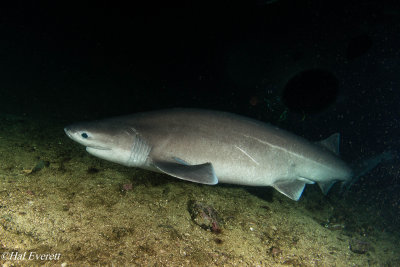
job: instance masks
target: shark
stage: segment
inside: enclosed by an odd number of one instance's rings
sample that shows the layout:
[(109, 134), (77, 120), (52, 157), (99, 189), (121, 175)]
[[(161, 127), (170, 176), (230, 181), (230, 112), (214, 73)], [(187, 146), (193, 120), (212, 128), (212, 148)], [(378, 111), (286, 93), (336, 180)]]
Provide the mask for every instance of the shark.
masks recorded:
[(66, 135), (73, 140), (86, 147), (87, 152), (99, 158), (129, 167), (135, 167), (166, 174), (187, 181), (210, 185), (224, 183), (251, 186), (271, 186), (281, 193), (293, 200), (299, 200), (306, 185), (317, 183), (325, 195), (335, 182), (350, 184), (355, 175), (351, 167), (338, 157), (340, 136), (336, 133), (326, 139), (315, 143), (270, 124), (235, 114), (219, 111), (196, 109), (183, 109), (179, 108), (138, 113), (130, 115), (73, 124), (64, 128)]

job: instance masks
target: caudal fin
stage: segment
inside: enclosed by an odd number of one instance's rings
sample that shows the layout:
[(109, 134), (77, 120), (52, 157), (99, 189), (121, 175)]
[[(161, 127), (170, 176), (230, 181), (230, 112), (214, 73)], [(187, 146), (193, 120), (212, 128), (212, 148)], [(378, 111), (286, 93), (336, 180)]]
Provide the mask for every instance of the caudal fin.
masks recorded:
[(352, 165), (352, 168), (354, 172), (354, 174), (353, 178), (349, 181), (342, 184), (342, 192), (346, 191), (364, 175), (373, 169), (382, 162), (390, 160), (394, 158), (395, 154), (393, 151), (388, 150), (378, 155), (374, 156), (371, 157), (356, 163)]

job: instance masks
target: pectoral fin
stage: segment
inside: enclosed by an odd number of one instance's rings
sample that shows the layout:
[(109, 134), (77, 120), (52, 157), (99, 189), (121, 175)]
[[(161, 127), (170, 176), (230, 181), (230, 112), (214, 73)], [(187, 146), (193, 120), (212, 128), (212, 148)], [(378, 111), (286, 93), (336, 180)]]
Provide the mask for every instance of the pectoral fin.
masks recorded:
[(193, 182), (211, 185), (214, 185), (218, 183), (218, 179), (215, 174), (213, 167), (211, 163), (207, 163), (196, 165), (187, 165), (171, 162), (162, 162), (154, 162), (155, 167), (162, 172), (180, 179)]

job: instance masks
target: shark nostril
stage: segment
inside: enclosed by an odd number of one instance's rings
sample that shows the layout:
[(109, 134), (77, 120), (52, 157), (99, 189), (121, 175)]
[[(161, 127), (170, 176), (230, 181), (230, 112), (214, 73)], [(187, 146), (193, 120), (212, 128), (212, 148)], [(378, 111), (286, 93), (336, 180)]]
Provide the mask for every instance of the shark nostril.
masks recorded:
[(67, 135), (68, 136), (70, 137), (70, 132), (68, 128), (66, 127), (65, 126), (64, 131)]

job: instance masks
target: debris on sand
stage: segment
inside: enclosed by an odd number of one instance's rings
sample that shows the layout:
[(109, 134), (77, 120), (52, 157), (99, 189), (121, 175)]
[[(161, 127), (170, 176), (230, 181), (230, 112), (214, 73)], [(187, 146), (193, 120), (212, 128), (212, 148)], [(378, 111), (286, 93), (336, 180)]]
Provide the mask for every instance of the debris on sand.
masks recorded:
[(188, 202), (188, 210), (194, 223), (195, 223), (205, 230), (209, 230), (215, 233), (219, 233), (223, 230), (221, 228), (222, 220), (219, 216), (216, 210), (211, 206), (201, 202), (197, 202), (192, 200)]

